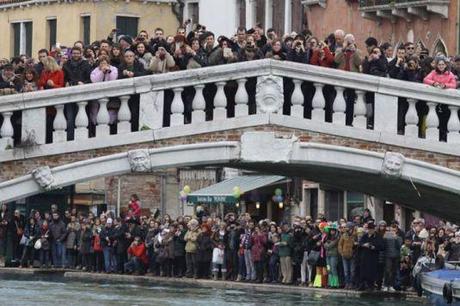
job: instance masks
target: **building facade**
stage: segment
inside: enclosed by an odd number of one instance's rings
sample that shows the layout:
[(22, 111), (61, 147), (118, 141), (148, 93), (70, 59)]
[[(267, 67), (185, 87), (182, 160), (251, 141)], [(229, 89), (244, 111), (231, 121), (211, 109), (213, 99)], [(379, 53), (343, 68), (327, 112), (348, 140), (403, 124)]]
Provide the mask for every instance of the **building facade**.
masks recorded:
[(409, 42), (417, 43), (430, 50), (431, 55), (440, 52), (450, 55), (458, 53), (459, 49), (459, 6), (457, 1), (443, 0), (425, 0), (421, 1), (397, 0), (257, 0), (184, 0), (184, 20), (191, 19), (192, 23), (198, 22), (215, 31), (217, 35), (232, 35), (238, 26), (249, 28), (253, 27), (256, 23), (261, 23), (265, 29), (272, 27), (281, 34), (308, 29), (321, 40), (337, 29), (342, 29), (346, 32), (354, 34), (360, 48), (364, 47), (363, 42), (368, 36), (373, 36), (382, 42), (389, 42), (395, 47), (402, 43)]
[(179, 23), (174, 5), (176, 1), (172, 0), (116, 1), (70, 1), (53, 0), (45, 1), (35, 0), (29, 1), (7, 0), (0, 0), (0, 46), (0, 57), (10, 57), (22, 54), (35, 55), (37, 51), (43, 48), (50, 48), (57, 43), (63, 46), (72, 46), (74, 42), (80, 40), (89, 45), (93, 41), (106, 38), (113, 29), (118, 29), (120, 34), (136, 35), (139, 31), (144, 29), (151, 33), (157, 27), (162, 27), (168, 33), (174, 33)]

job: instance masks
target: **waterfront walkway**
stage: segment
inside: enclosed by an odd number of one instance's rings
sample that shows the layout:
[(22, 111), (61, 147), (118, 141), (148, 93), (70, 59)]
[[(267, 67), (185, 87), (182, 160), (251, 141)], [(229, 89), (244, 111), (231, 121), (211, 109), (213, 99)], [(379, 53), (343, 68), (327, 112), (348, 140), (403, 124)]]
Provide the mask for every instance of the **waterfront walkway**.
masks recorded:
[(289, 286), (278, 284), (266, 284), (226, 281), (216, 281), (208, 279), (173, 278), (163, 277), (111, 274), (91, 273), (72, 270), (56, 269), (37, 269), (27, 268), (23, 269), (17, 268), (0, 268), (0, 279), (5, 278), (10, 278), (55, 276), (57, 280), (79, 281), (83, 282), (106, 283), (120, 283), (146, 285), (159, 284), (163, 285), (184, 286), (196, 286), (223, 289), (229, 289), (250, 290), (266, 292), (292, 293), (305, 294), (309, 295), (313, 294), (350, 297), (358, 298), (363, 297), (386, 298), (406, 300), (418, 300), (422, 302), (426, 300), (417, 296), (415, 292), (394, 292), (372, 291), (374, 292), (337, 289), (311, 288), (309, 287)]

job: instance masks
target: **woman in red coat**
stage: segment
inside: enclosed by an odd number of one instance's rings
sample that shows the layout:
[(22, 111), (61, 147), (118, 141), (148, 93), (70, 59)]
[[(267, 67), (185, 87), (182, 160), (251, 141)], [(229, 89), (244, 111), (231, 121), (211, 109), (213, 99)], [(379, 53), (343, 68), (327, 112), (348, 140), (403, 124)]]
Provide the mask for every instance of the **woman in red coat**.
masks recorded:
[(141, 204), (139, 200), (139, 198), (136, 194), (132, 194), (131, 197), (131, 199), (128, 205), (128, 218), (130, 218), (134, 217), (138, 219), (141, 215)]
[(310, 64), (313, 65), (325, 67), (329, 67), (329, 68), (333, 67), (334, 60), (334, 56), (333, 55), (326, 44), (323, 42), (318, 42), (318, 38), (313, 37), (309, 39), (308, 44), (312, 51), (312, 54), (310, 60)]
[(260, 226), (257, 225), (253, 234), (251, 238), (252, 242), (251, 253), (255, 268), (257, 277), (257, 282), (262, 283), (263, 281), (264, 260), (267, 242), (267, 234), (261, 230)]
[(65, 86), (64, 79), (64, 73), (61, 68), (53, 57), (49, 56), (42, 60), (44, 67), (39, 79), (38, 86), (40, 90), (47, 89), (61, 88)]

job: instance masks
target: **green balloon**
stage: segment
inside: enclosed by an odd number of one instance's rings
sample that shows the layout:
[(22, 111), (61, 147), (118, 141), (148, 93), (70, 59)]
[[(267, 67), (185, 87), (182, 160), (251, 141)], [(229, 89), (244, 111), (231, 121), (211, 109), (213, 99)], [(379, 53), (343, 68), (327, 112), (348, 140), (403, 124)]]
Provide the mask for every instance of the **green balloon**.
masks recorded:
[(276, 189), (275, 190), (275, 195), (280, 196), (282, 195), (282, 189), (278, 188)]

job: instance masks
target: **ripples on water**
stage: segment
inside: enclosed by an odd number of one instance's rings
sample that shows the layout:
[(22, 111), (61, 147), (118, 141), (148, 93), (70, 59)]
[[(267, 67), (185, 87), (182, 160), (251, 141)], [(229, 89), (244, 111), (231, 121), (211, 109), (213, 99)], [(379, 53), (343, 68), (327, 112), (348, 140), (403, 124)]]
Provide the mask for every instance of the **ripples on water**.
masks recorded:
[(198, 305), (261, 306), (270, 305), (295, 306), (299, 305), (344, 306), (384, 306), (388, 305), (421, 306), (420, 302), (413, 302), (395, 300), (352, 298), (327, 296), (316, 294), (309, 295), (305, 294), (275, 293), (207, 288), (184, 286), (179, 287), (171, 286), (144, 286), (133, 284), (105, 284), (74, 282), (63, 282), (16, 280), (0, 280), (0, 305), (17, 306), (105, 306), (117, 306), (121, 305), (140, 306), (193, 306)]

